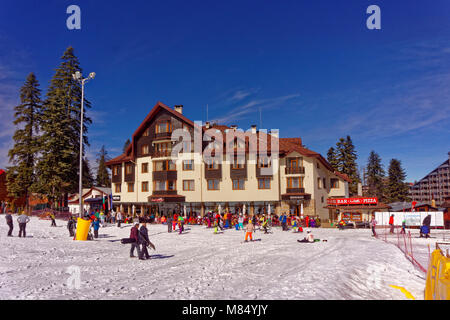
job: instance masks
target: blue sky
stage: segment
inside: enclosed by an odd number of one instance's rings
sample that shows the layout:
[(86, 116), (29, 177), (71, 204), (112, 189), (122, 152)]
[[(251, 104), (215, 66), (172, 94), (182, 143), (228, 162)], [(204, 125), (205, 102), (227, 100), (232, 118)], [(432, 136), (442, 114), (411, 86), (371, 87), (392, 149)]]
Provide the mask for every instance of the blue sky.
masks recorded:
[[(85, 73), (96, 71), (97, 77), (86, 86), (87, 97), (94, 106), (89, 112), (94, 121), (89, 130), (90, 148), (88, 153), (91, 160), (103, 144), (112, 157), (119, 155), (123, 145), (158, 100), (170, 106), (183, 103), (185, 115), (193, 120), (206, 120), (206, 105), (210, 106), (208, 118), (247, 129), (253, 124), (260, 124), (259, 113), (261, 109), (263, 129), (279, 128), (281, 137), (301, 137), (307, 147), (324, 155), (343, 136), (350, 135), (354, 141), (361, 165), (365, 165), (371, 149), (380, 154), (386, 169), (391, 158), (401, 159), (410, 181), (418, 180), (445, 160), (450, 149), (450, 6), (449, 0), (423, 1), (383, 1), (379, 0), (325, 1), (98, 1), (18, 1), (2, 2), (0, 17), (0, 168), (7, 165), (7, 151), (11, 146), (13, 107), (18, 103), (19, 89), (29, 72), (35, 72), (44, 92), (66, 47), (73, 46)], [(81, 30), (68, 30), (66, 26), (66, 7), (75, 3), (81, 7)], [(381, 30), (367, 30), (366, 25), (366, 8), (373, 3), (381, 8)]]

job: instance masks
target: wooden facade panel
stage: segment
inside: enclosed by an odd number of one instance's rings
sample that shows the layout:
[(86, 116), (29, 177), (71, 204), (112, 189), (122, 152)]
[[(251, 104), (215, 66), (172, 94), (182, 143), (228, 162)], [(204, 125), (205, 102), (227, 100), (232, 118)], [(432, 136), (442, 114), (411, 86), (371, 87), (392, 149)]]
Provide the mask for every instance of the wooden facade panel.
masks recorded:
[[(118, 165), (113, 165), (112, 168), (112, 174), (111, 181), (114, 183), (121, 183), (122, 181), (122, 165), (120, 164)], [(114, 175), (114, 168), (117, 167), (118, 169), (118, 174), (116, 175)]]
[[(126, 162), (125, 165), (125, 177), (124, 181), (127, 182), (135, 182), (135, 165), (131, 162)], [(131, 173), (127, 174), (127, 166), (129, 166), (133, 169), (131, 169)]]
[(174, 181), (172, 180), (177, 180), (177, 171), (154, 171), (153, 174), (153, 180), (156, 181), (165, 181), (169, 180)]
[(219, 164), (218, 167), (218, 169), (207, 169), (209, 168), (205, 167), (205, 179), (221, 179), (222, 177), (222, 164)]

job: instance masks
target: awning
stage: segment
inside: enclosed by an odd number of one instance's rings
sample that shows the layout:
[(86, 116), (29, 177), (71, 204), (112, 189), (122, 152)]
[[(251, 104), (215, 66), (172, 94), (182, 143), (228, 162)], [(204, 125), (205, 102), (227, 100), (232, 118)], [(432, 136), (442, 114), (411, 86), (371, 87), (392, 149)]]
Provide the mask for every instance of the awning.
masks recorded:
[(148, 197), (148, 202), (153, 203), (160, 203), (165, 202), (163, 203), (172, 202), (185, 202), (185, 196), (179, 195), (153, 195)]
[(306, 200), (311, 199), (311, 194), (305, 193), (285, 193), (287, 194), (282, 194), (281, 197), (282, 200)]

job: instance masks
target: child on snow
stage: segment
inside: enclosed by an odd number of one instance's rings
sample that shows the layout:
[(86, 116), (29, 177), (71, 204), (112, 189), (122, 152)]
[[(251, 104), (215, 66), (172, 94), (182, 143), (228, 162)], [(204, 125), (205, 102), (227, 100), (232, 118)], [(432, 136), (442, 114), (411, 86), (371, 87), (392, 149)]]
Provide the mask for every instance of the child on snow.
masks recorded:
[(249, 220), (249, 222), (246, 227), (245, 229), (246, 233), (245, 238), (245, 242), (248, 242), (248, 237), (250, 237), (250, 241), (253, 241), (252, 236), (253, 231), (254, 233), (254, 226), (251, 220)]

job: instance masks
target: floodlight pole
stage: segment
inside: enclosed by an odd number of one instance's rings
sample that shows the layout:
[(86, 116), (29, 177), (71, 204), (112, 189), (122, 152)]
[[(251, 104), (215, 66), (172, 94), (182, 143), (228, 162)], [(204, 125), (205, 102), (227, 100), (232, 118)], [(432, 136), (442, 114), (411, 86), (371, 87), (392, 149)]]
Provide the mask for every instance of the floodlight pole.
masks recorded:
[(79, 213), (79, 217), (82, 218), (84, 214), (83, 206), (82, 201), (82, 166), (83, 156), (82, 158), (83, 152), (83, 133), (84, 111), (84, 86), (87, 81), (95, 77), (95, 73), (91, 72), (87, 78), (83, 79), (81, 74), (78, 70), (73, 76), (74, 80), (75, 80), (81, 83), (82, 94), (81, 97), (81, 113), (80, 132), (80, 136), (79, 171), (79, 208), (80, 212)]
[(84, 88), (85, 80), (87, 79), (82, 79), (81, 82), (82, 89), (81, 104), (81, 112), (80, 133), (80, 141), (79, 162), (79, 200), (80, 218), (84, 217), (84, 213), (82, 201), (82, 166), (83, 144), (83, 133), (84, 111)]

